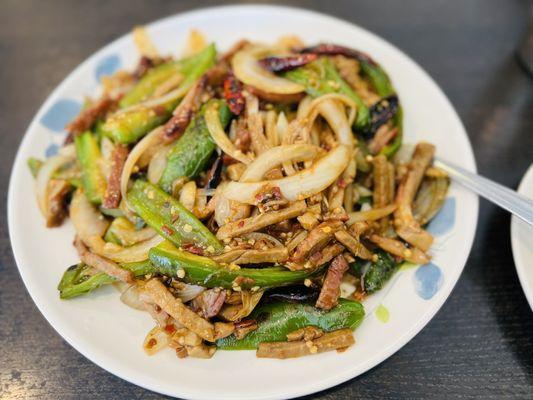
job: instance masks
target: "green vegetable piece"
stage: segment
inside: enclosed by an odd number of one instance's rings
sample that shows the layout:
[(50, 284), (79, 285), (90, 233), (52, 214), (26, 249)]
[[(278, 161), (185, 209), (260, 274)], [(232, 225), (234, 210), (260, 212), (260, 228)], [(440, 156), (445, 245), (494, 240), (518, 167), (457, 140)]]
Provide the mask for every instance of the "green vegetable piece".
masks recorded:
[[(187, 89), (209, 68), (213, 65), (216, 55), (216, 50), (213, 44), (201, 52), (187, 59), (176, 62), (175, 71), (171, 66), (165, 66), (161, 72), (154, 72), (154, 76), (148, 75), (123, 99), (120, 106), (134, 106), (129, 109), (121, 110), (109, 117), (99, 129), (104, 134), (119, 143), (128, 144), (135, 142), (154, 128), (168, 120), (172, 112), (179, 103)], [(153, 107), (139, 105), (135, 106), (140, 101), (150, 96), (158, 86), (177, 72), (182, 73), (184, 77), (177, 90), (183, 94), (178, 97), (171, 97), (163, 103)]]
[(171, 192), (173, 182), (177, 179), (183, 177), (190, 178), (194, 178), (206, 168), (212, 154), (216, 147), (207, 128), (204, 117), (207, 106), (213, 102), (217, 102), (219, 106), (219, 114), (223, 128), (227, 126), (231, 117), (231, 113), (226, 104), (222, 101), (213, 99), (204, 105), (196, 117), (191, 122), (182, 136), (173, 146), (170, 150), (167, 157), (168, 163), (158, 184), (167, 192)]
[(145, 181), (137, 180), (127, 195), (128, 202), (142, 219), (151, 227), (164, 237), (177, 246), (187, 245), (188, 244), (202, 247), (211, 253), (218, 253), (224, 248), (218, 240), (198, 219), (174, 198), (163, 191), (159, 188)]
[[(88, 273), (93, 269), (82, 263), (67, 268), (58, 286), (61, 299), (68, 299), (80, 296), (89, 293), (102, 286), (115, 282), (115, 278), (108, 275), (103, 272), (98, 272), (95, 274)], [(150, 261), (146, 260), (141, 262), (122, 264), (121, 267), (134, 273), (135, 277), (141, 277), (154, 271)]]
[(31, 173), (34, 178), (36, 177), (41, 167), (44, 162), (43, 161), (33, 157), (30, 157), (27, 161), (28, 168), (29, 168)]
[(128, 107), (138, 103), (150, 97), (159, 86), (177, 74), (185, 75), (187, 79), (194, 81), (199, 75), (191, 79), (190, 75), (194, 73), (196, 68), (203, 64), (211, 64), (216, 56), (216, 49), (213, 43), (206, 48), (206, 49), (199, 53), (190, 57), (175, 61), (166, 62), (148, 71), (139, 81), (120, 101), (119, 106), (122, 108)]
[(300, 304), (280, 302), (267, 303), (256, 308), (249, 317), (259, 322), (258, 329), (249, 333), (242, 339), (237, 339), (232, 335), (217, 341), (217, 348), (225, 350), (247, 350), (256, 349), (261, 342), (269, 342), (286, 341), (289, 333), (307, 326), (315, 326), (327, 331), (331, 331), (346, 328), (355, 329), (362, 321), (365, 313), (364, 308), (359, 302), (339, 298), (339, 305), (328, 311), (320, 310), (309, 304)]
[(380, 290), (398, 269), (401, 263), (396, 263), (393, 257), (388, 253), (382, 250), (378, 250), (376, 254), (378, 257), (377, 261), (373, 262), (367, 262), (359, 260), (350, 264), (350, 265), (356, 276), (361, 277), (363, 284), (363, 288), (366, 293), (370, 294)]
[(209, 258), (197, 255), (177, 249), (168, 243), (163, 243), (149, 251), (149, 257), (157, 271), (164, 275), (177, 277), (179, 269), (186, 273), (182, 279), (187, 283), (199, 285), (210, 288), (219, 287), (230, 289), (236, 284), (243, 289), (249, 289), (253, 287), (270, 288), (290, 285), (303, 282), (307, 278), (315, 275), (321, 271), (312, 272), (308, 271), (291, 271), (281, 267), (255, 268), (246, 268), (234, 269), (221, 265)]
[(85, 194), (90, 201), (95, 204), (101, 204), (106, 188), (106, 181), (100, 168), (100, 163), (101, 155), (99, 146), (97, 141), (90, 131), (87, 131), (75, 138), (75, 144), (77, 156), (82, 172), (82, 177), (81, 179)]
[[(360, 61), (361, 70), (363, 74), (367, 76), (370, 82), (380, 97), (388, 97), (396, 92), (387, 74), (379, 65), (371, 63), (367, 61)], [(385, 146), (380, 152), (382, 154), (390, 158), (398, 151), (401, 146), (403, 138), (403, 112), (401, 106), (400, 106), (393, 120), (395, 126), (397, 127), (398, 131), (392, 142)]]
[(305, 86), (308, 94), (314, 97), (318, 97), (330, 93), (341, 93), (353, 100), (357, 107), (357, 114), (355, 122), (356, 129), (364, 130), (369, 123), (370, 119), (369, 109), (358, 95), (350, 86), (347, 82), (343, 80), (331, 62), (328, 57), (322, 57), (317, 60), (302, 67), (287, 72), (283, 75), (288, 79)]

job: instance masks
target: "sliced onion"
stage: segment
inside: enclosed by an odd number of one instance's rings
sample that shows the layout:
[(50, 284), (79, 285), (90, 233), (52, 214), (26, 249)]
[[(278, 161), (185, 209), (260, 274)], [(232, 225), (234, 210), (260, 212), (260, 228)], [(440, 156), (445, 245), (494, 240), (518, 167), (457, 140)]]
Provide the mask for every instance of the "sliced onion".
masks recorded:
[(131, 221), (124, 217), (116, 218), (113, 223), (112, 228), (110, 228), (122, 245), (129, 246), (153, 238), (157, 234), (152, 228), (148, 227), (139, 230), (135, 229), (135, 227)]
[(249, 164), (247, 168), (242, 175), (240, 179), (241, 182), (257, 182), (261, 180), (265, 173), (285, 162), (297, 162), (311, 160), (316, 158), (320, 154), (321, 150), (319, 147), (306, 144), (294, 144), (290, 145), (284, 145), (275, 147), (268, 150), (256, 158), (253, 162)]
[(70, 210), (70, 215), (77, 234), (80, 238), (91, 250), (94, 253), (110, 259), (119, 263), (123, 263), (143, 261), (148, 258), (148, 251), (164, 240), (161, 236), (155, 235), (149, 239), (127, 247), (123, 247), (113, 243), (106, 243), (102, 238), (108, 228), (109, 222), (96, 209), (87, 199), (81, 190), (75, 192), (72, 200)]
[(144, 101), (130, 106), (120, 110), (112, 115), (115, 117), (119, 117), (120, 115), (144, 108), (154, 108), (159, 106), (163, 106), (170, 102), (180, 98), (184, 97), (191, 88), (192, 84), (188, 84), (186, 85), (182, 85), (159, 97), (155, 98), (150, 98)]
[(234, 146), (234, 144), (230, 141), (223, 128), (220, 121), (218, 109), (218, 105), (215, 103), (210, 103), (206, 109), (205, 114), (205, 121), (209, 132), (214, 141), (221, 150), (233, 158), (245, 164), (248, 164), (252, 161), (250, 157), (244, 154)]
[(161, 140), (161, 132), (164, 127), (160, 126), (151, 131), (151, 132), (138, 142), (136, 146), (132, 149), (127, 158), (125, 162), (121, 176), (121, 194), (123, 199), (127, 198), (126, 196), (128, 187), (129, 179), (137, 162), (144, 152), (151, 147), (157, 145)]
[(72, 158), (60, 155), (55, 155), (55, 156), (48, 158), (42, 165), (38, 172), (36, 177), (35, 190), (38, 204), (44, 217), (47, 218), (48, 214), (48, 193), (49, 183), (54, 173), (64, 164), (72, 160)]
[(325, 118), (328, 123), (337, 136), (339, 143), (352, 147), (354, 144), (354, 137), (351, 128), (351, 126), (346, 117), (344, 107), (332, 100), (328, 100), (326, 101), (322, 101), (317, 107), (317, 109), (321, 115)]
[(78, 189), (73, 196), (70, 207), (70, 215), (77, 234), (82, 241), (89, 245), (89, 243), (94, 237), (99, 238), (104, 235), (109, 225), (109, 223), (103, 216), (88, 200), (81, 189)]
[(156, 184), (160, 179), (167, 165), (167, 156), (169, 147), (165, 146), (155, 153), (151, 159), (148, 168), (147, 176), (149, 181), (153, 184)]
[(184, 284), (183, 285), (183, 286), (177, 290), (177, 297), (181, 299), (184, 303), (191, 301), (204, 291), (207, 290), (203, 287), (198, 285)]
[(146, 307), (145, 302), (141, 300), (140, 295), (140, 291), (137, 285), (134, 284), (129, 286), (126, 290), (121, 293), (120, 299), (123, 303), (136, 310), (145, 311)]
[(257, 202), (255, 196), (263, 187), (278, 187), (283, 197), (289, 201), (302, 200), (320, 192), (332, 184), (348, 165), (350, 158), (350, 152), (348, 147), (344, 145), (340, 145), (331, 151), (309, 168), (301, 171), (291, 176), (280, 179), (269, 181), (263, 181), (254, 183), (248, 182), (229, 182), (224, 191), (224, 195), (230, 199), (244, 203), (253, 204)]
[(302, 100), (298, 105), (298, 107), (296, 116), (298, 119), (302, 119), (309, 115), (311, 107), (311, 103), (313, 102), (313, 98), (310, 96), (305, 96)]
[(228, 199), (224, 194), (224, 189), (227, 184), (226, 182), (222, 182), (216, 189), (215, 198), (215, 206), (214, 217), (219, 227), (222, 226), (229, 222), (248, 217), (250, 213), (250, 205), (241, 203)]
[(193, 180), (185, 184), (181, 189), (179, 201), (185, 208), (192, 212), (193, 212), (196, 198), (196, 184)]
[(276, 112), (273, 110), (269, 110), (266, 114), (265, 121), (264, 126), (265, 124), (265, 131), (267, 139), (271, 147), (278, 146), (280, 143), (278, 137), (276, 126), (277, 116)]
[(87, 243), (93, 252), (102, 256), (110, 259), (118, 263), (126, 263), (143, 261), (147, 259), (149, 250), (162, 242), (164, 238), (158, 235), (155, 236), (148, 240), (134, 244), (136, 245), (124, 247), (110, 242), (106, 242), (100, 237), (93, 236)]
[(249, 47), (236, 53), (232, 59), (232, 67), (236, 77), (241, 81), (245, 83), (268, 93), (289, 94), (301, 93), (305, 90), (304, 86), (283, 78), (277, 76), (263, 68), (258, 64), (258, 59), (268, 54), (268, 48), (260, 46), (256, 46), (252, 48)]
[(365, 221), (372, 221), (380, 219), (388, 215), (392, 214), (397, 207), (394, 205), (389, 205), (384, 207), (371, 209), (365, 211), (353, 212), (349, 214), (349, 220), (346, 224), (350, 225), (356, 222)]
[(134, 42), (140, 54), (149, 58), (155, 58), (159, 57), (159, 53), (153, 42), (149, 36), (146, 29), (142, 26), (138, 26), (134, 28), (132, 33)]
[(283, 142), (283, 139), (286, 134), (288, 127), (289, 124), (284, 112), (280, 112), (282, 113), (279, 113), (278, 118), (276, 124), (277, 137), (278, 141), (279, 144)]
[(246, 105), (246, 121), (250, 137), (251, 147), (257, 156), (258, 155), (266, 151), (271, 147), (264, 134), (263, 124), (263, 120), (259, 111), (259, 101), (257, 97), (250, 94), (245, 97)]

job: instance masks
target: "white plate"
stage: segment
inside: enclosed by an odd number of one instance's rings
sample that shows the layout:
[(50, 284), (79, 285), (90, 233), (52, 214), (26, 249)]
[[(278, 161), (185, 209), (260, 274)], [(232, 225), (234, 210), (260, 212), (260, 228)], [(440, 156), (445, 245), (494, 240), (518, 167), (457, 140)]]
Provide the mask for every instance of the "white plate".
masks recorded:
[[(343, 354), (331, 353), (285, 361), (257, 359), (253, 352), (218, 352), (212, 360), (177, 359), (172, 351), (165, 351), (152, 357), (145, 356), (141, 347), (144, 336), (153, 324), (147, 315), (125, 307), (112, 287), (102, 289), (89, 296), (68, 301), (59, 300), (56, 286), (65, 268), (78, 260), (72, 247), (73, 229), (69, 223), (54, 230), (46, 229), (34, 199), (32, 179), (25, 164), (28, 157), (53, 153), (64, 137), (63, 126), (78, 110), (84, 95), (94, 93), (98, 78), (121, 67), (132, 68), (138, 57), (130, 35), (126, 35), (97, 52), (72, 72), (44, 103), (32, 122), (21, 145), (13, 168), (9, 193), (9, 226), (13, 250), (22, 277), (31, 296), (44, 316), (63, 338), (90, 360), (114, 374), (133, 383), (160, 393), (194, 399), (273, 399), (300, 396), (328, 388), (350, 379), (370, 369), (397, 351), (425, 326), (446, 300), (460, 275), (470, 251), (477, 222), (478, 198), (453, 183), (444, 208), (429, 229), (436, 237), (431, 265), (399, 271), (383, 291), (365, 302), (367, 317), (355, 333), (357, 344)], [(183, 48), (188, 31), (197, 27), (223, 50), (242, 37), (269, 42), (284, 34), (298, 34), (311, 44), (323, 41), (336, 42), (368, 52), (389, 72), (404, 105), (406, 141), (426, 140), (436, 144), (439, 156), (475, 172), (475, 164), (471, 147), (463, 126), (449, 101), (431, 78), (407, 56), (384, 40), (361, 28), (335, 18), (299, 9), (267, 6), (230, 6), (196, 11), (170, 17), (149, 25), (149, 33), (164, 52), (177, 52)]]
[[(513, 256), (520, 281), (524, 292), (532, 310), (533, 308), (533, 227), (513, 215), (511, 225), (511, 240)], [(524, 176), (518, 188), (518, 192), (532, 199), (533, 199), (533, 163)]]

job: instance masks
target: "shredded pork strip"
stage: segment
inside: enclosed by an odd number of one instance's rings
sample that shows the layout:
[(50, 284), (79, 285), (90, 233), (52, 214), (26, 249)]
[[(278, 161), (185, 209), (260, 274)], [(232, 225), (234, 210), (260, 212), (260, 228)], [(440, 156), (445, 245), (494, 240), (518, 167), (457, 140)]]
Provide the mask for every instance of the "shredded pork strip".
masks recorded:
[(108, 183), (103, 201), (103, 207), (109, 209), (118, 208), (121, 200), (121, 193), (120, 188), (122, 171), (129, 151), (127, 146), (117, 144), (114, 148), (111, 158), (110, 169), (108, 179)]
[(353, 255), (362, 259), (368, 260), (372, 259), (373, 255), (371, 251), (366, 248), (362, 243), (348, 232), (343, 229), (335, 232), (335, 238), (349, 250)]
[(347, 261), (342, 255), (338, 255), (331, 263), (326, 274), (319, 297), (316, 303), (316, 307), (326, 310), (329, 310), (338, 304), (338, 299), (340, 295), (340, 284), (345, 273), (349, 267)]
[(118, 264), (113, 261), (98, 255), (91, 252), (80, 239), (76, 237), (74, 244), (82, 262), (119, 280), (128, 283), (134, 283), (134, 277), (133, 272), (122, 269)]
[(371, 235), (369, 239), (379, 247), (388, 252), (401, 258), (416, 264), (425, 264), (430, 261), (430, 257), (422, 251), (415, 247), (409, 248), (403, 243), (401, 241), (377, 235)]
[(302, 214), (306, 211), (306, 205), (305, 201), (298, 201), (287, 207), (277, 211), (268, 212), (251, 217), (228, 223), (220, 227), (216, 235), (221, 240), (239, 236), (246, 233), (254, 232), (266, 227), (288, 219), (296, 217)]
[(242, 264), (274, 263), (281, 263), (287, 260), (289, 256), (286, 247), (280, 247), (278, 248), (272, 248), (264, 250), (246, 249), (239, 249), (231, 250), (223, 254), (216, 256), (210, 258), (220, 263), (231, 263), (239, 265)]
[(320, 353), (333, 350), (340, 350), (348, 347), (356, 343), (352, 331), (347, 328), (327, 333), (313, 340), (305, 341), (272, 342), (262, 343), (259, 344), (256, 356), (260, 358), (272, 358), (283, 359), (292, 358)]
[(116, 100), (104, 95), (103, 97), (87, 108), (80, 112), (78, 116), (65, 127), (69, 134), (65, 142), (71, 142), (74, 137), (81, 134), (92, 127), (98, 119), (104, 118), (108, 111), (116, 105)]
[(206, 87), (207, 77), (204, 75), (191, 87), (183, 99), (176, 108), (173, 113), (173, 115), (170, 119), (164, 126), (161, 133), (163, 141), (166, 143), (171, 143), (182, 135), (187, 127), (194, 113), (198, 99)]
[(214, 325), (198, 315), (186, 306), (183, 303), (180, 299), (174, 297), (160, 281), (156, 279), (151, 279), (146, 283), (145, 288), (147, 292), (153, 300), (153, 302), (163, 309), (167, 313), (187, 328), (205, 340), (212, 342), (215, 340), (215, 332)]
[(414, 218), (412, 212), (412, 203), (423, 178), (425, 171), (429, 165), (435, 153), (435, 147), (429, 143), (421, 142), (416, 147), (407, 173), (400, 184), (396, 196), (396, 201), (397, 208), (394, 213), (396, 231), (402, 239), (425, 252), (429, 249), (433, 241), (433, 237), (428, 232), (421, 228), (417, 221)]
[(48, 203), (47, 201), (48, 208), (46, 211), (46, 223), (47, 227), (53, 227), (60, 226), (67, 215), (67, 208), (66, 199), (71, 190), (71, 185), (68, 181), (60, 179), (53, 179), (49, 181), (48, 194)]
[(311, 253), (319, 250), (325, 247), (331, 240), (333, 238), (336, 231), (342, 228), (342, 222), (333, 220), (331, 221), (327, 221), (320, 224), (311, 230), (307, 236), (296, 248), (290, 260), (297, 263), (303, 263)]

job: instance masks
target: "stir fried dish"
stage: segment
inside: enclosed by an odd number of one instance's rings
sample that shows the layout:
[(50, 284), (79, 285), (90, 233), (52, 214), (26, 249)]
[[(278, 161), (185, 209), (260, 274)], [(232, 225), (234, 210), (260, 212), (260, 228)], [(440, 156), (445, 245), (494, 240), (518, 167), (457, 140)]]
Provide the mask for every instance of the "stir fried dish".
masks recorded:
[(33, 158), (27, 162), (36, 181), (37, 202), (48, 227), (59, 226), (68, 214), (75, 229), (74, 246), (81, 261), (65, 270), (57, 288), (62, 299), (73, 299), (112, 284), (119, 289), (122, 302), (153, 317), (156, 326), (145, 337), (144, 348), (149, 355), (170, 347), (180, 357), (211, 358), (216, 350), (256, 349), (258, 357), (290, 358), (333, 350), (341, 351), (354, 344), (353, 330), (364, 320), (363, 298), (382, 289), (402, 263), (427, 264), (433, 239), (424, 226), (436, 215), (444, 200), (449, 184), (448, 176), (431, 165), (436, 147), (424, 141), (412, 146), (402, 144), (402, 105), (386, 72), (369, 54), (334, 44), (305, 45), (296, 37), (282, 37), (272, 45), (242, 40), (222, 54), (197, 31), (191, 33), (185, 53), (180, 58), (160, 54), (143, 28), (135, 28), (133, 38), (142, 55), (135, 70), (103, 77), (100, 95), (87, 100), (80, 114), (67, 125), (68, 136), (58, 153), (44, 161)]

